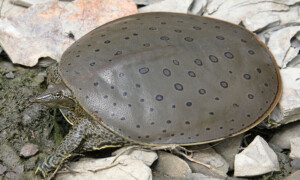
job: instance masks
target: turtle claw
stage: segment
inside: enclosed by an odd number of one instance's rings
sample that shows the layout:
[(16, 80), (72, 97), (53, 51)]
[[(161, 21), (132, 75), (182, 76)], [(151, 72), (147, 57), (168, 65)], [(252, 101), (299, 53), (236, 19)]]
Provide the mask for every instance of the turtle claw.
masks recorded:
[(50, 168), (43, 162), (41, 163), (40, 164), (37, 168), (35, 172), (35, 174), (38, 174), (40, 172), (43, 176), (45, 179), (46, 177), (47, 176), (49, 171), (51, 171), (51, 168)]

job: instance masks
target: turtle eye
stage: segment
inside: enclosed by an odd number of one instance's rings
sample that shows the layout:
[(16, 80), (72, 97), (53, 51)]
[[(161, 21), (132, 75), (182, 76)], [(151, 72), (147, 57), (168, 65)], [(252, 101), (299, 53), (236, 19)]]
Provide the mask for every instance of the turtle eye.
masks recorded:
[(62, 92), (57, 92), (56, 94), (55, 92), (55, 97), (58, 98), (60, 98), (62, 96)]

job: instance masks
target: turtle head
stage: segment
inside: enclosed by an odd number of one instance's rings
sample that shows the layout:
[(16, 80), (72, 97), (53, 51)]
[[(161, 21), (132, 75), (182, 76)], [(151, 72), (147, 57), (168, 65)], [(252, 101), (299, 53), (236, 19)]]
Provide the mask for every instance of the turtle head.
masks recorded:
[(62, 84), (52, 84), (50, 85), (49, 85), (47, 90), (44, 93), (37, 97), (33, 98), (29, 100), (32, 103), (39, 103), (45, 106), (52, 108), (60, 108), (74, 111), (76, 104), (76, 102), (70, 90)]

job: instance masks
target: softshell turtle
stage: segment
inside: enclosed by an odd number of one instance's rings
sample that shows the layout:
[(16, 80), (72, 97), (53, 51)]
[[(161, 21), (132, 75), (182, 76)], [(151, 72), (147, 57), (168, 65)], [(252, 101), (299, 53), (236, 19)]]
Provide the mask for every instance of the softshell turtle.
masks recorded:
[(194, 145), (212, 142), (236, 135), (246, 131), (255, 126), (268, 116), (278, 102), (281, 92), (281, 82), (279, 70), (273, 57), (268, 49), (255, 35), (244, 28), (234, 24), (211, 18), (185, 14), (156, 12), (137, 14), (115, 20), (93, 30), (81, 38), (65, 51), (58, 66), (52, 67), (49, 76), (50, 85), (48, 91), (39, 97), (31, 100), (50, 107), (60, 108), (65, 117), (73, 126), (58, 149), (38, 167), (44, 175), (50, 170), (56, 167), (75, 151), (97, 150), (102, 148), (123, 146), (132, 143), (152, 145)]

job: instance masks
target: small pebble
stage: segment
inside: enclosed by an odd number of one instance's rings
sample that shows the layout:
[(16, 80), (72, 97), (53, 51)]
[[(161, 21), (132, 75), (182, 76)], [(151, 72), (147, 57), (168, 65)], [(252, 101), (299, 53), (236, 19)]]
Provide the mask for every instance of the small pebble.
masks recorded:
[(36, 154), (39, 150), (37, 145), (29, 143), (29, 144), (24, 145), (21, 150), (20, 155), (22, 157), (27, 158), (32, 156)]
[(15, 76), (13, 72), (10, 72), (6, 74), (6, 78), (10, 79), (14, 79)]
[(0, 175), (2, 175), (6, 172), (7, 168), (7, 167), (2, 165), (1, 163), (0, 165)]

